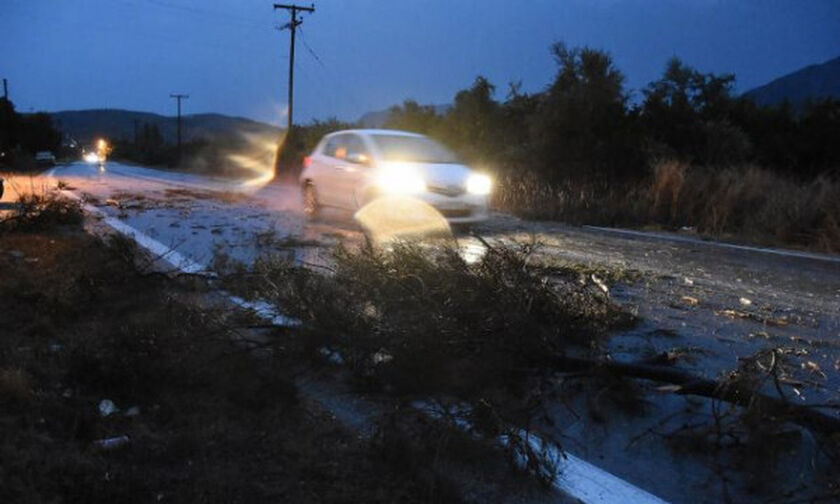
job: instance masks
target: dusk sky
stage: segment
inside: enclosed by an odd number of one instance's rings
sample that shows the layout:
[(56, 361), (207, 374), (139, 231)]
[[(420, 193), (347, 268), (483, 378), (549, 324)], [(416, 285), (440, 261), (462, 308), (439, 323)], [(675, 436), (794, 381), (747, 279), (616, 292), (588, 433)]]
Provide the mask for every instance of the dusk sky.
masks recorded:
[[(455, 92), (470, 85), (479, 73), (497, 85), (497, 98), (504, 99), (509, 81), (521, 80), (525, 91), (539, 91), (549, 83), (556, 69), (547, 48), (553, 41), (608, 50), (627, 79), (627, 88), (636, 92), (660, 76), (668, 57), (677, 56), (703, 72), (736, 73), (738, 91), (743, 91), (809, 64), (820, 63), (840, 55), (840, 0), (521, 0), (317, 0), (315, 14), (305, 16), (297, 44), (295, 122), (334, 116), (353, 121), (367, 111), (382, 109), (410, 98), (433, 105), (451, 102)], [(270, 0), (2, 0), (0, 27), (0, 76), (9, 79), (10, 97), (20, 111), (119, 108), (174, 115), (175, 105), (169, 93), (189, 93), (183, 113), (218, 112), (280, 124), (284, 121), (289, 33), (275, 28), (289, 21), (287, 11), (273, 11)]]

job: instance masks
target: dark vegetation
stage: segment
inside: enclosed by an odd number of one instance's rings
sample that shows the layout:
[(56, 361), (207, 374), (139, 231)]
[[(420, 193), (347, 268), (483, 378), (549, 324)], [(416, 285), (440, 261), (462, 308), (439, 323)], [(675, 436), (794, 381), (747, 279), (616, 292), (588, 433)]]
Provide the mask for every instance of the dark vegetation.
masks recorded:
[[(341, 427), (327, 412), (299, 397), (292, 376), (295, 360), (279, 345), (262, 345), (256, 354), (247, 343), (253, 316), (195, 304), (207, 288), (192, 278), (174, 278), (148, 270), (148, 260), (136, 251), (132, 242), (117, 237), (100, 239), (82, 232), (80, 208), (48, 195), (23, 206), (27, 209), (0, 222), (0, 502), (348, 502), (457, 502), (459, 497), (448, 482), (433, 471), (424, 452), (403, 451), (397, 443), (404, 439), (384, 429), (375, 439), (361, 439)], [(98, 409), (102, 400), (112, 400), (120, 410), (103, 417)]]
[(33, 155), (39, 151), (51, 151), (58, 154), (61, 150), (62, 144), (62, 135), (54, 126), (49, 115), (45, 113), (21, 114), (16, 111), (12, 102), (0, 96), (0, 167), (4, 166), (19, 169), (29, 169), (34, 167)]

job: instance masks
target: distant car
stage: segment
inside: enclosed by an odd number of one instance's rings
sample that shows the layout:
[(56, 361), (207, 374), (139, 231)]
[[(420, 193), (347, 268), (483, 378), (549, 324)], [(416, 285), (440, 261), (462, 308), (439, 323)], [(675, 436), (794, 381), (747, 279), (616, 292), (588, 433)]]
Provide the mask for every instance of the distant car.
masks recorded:
[(333, 207), (356, 211), (381, 195), (409, 195), (429, 204), (452, 224), (474, 223), (487, 219), (488, 203), (492, 182), (488, 176), (471, 170), (448, 149), (426, 136), (401, 131), (360, 129), (340, 131), (325, 136), (304, 161), (304, 167), (299, 180), (303, 195), (304, 211), (309, 217), (317, 215), (321, 207)]
[(56, 159), (53, 153), (48, 151), (43, 151), (36, 153), (35, 158), (36, 164), (40, 166), (54, 166), (56, 163)]

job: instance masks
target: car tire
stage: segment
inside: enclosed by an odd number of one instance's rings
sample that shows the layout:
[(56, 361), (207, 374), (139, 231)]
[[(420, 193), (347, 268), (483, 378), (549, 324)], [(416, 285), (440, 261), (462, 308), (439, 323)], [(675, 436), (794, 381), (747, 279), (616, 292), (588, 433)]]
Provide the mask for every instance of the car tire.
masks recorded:
[(320, 214), (320, 205), (315, 187), (311, 182), (307, 182), (302, 188), (303, 210), (304, 215), (310, 220), (314, 220), (318, 218)]

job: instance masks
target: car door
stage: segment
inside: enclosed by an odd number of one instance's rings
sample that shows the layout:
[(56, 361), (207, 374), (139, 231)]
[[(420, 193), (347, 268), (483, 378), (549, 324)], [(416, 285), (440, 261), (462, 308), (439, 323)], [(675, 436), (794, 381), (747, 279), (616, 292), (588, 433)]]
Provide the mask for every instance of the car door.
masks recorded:
[(346, 153), (345, 162), (342, 166), (341, 173), (339, 177), (341, 188), (342, 206), (349, 209), (355, 209), (358, 207), (357, 200), (357, 196), (364, 183), (371, 160), (371, 154), (362, 137), (357, 134), (348, 134), (346, 140)]
[(342, 167), (346, 162), (346, 135), (339, 135), (329, 136), (321, 153), (312, 163), (317, 163), (315, 183), (320, 204), (328, 206), (341, 206), (341, 185), (340, 176), (342, 172)]

